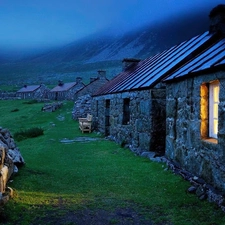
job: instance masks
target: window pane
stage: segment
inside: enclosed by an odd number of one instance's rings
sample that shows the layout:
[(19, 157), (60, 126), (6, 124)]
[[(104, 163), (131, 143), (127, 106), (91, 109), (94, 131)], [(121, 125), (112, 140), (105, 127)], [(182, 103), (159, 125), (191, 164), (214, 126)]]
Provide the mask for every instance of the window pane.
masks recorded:
[(219, 95), (219, 82), (217, 81), (210, 83), (210, 85), (209, 92), (210, 90), (209, 97), (210, 95), (209, 100), (209, 135), (210, 137), (217, 138), (218, 128), (218, 113)]
[(218, 130), (218, 120), (216, 118), (214, 121), (214, 132), (213, 130), (214, 134), (215, 135), (217, 136)]
[(215, 86), (213, 91), (214, 93), (213, 92), (214, 98), (214, 102), (218, 102), (219, 100), (219, 86)]
[(213, 111), (213, 118), (218, 119), (218, 104), (214, 104)]

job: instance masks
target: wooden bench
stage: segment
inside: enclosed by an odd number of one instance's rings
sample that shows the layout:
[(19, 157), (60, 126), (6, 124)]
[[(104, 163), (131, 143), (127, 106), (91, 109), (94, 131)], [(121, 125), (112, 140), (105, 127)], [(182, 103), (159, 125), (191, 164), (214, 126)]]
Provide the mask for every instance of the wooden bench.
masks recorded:
[(92, 116), (91, 114), (87, 114), (87, 117), (85, 118), (78, 118), (79, 120), (79, 128), (82, 132), (83, 134), (85, 131), (89, 131), (87, 132), (91, 133), (92, 120)]

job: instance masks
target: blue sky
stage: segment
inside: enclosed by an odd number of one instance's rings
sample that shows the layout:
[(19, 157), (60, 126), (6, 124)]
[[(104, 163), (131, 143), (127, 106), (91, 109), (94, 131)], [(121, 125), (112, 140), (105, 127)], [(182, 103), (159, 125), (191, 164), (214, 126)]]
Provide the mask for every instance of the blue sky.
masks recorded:
[(53, 47), (59, 45), (64, 45), (73, 41), (111, 26), (119, 26), (119, 29), (131, 29), (147, 23), (153, 23), (157, 21), (165, 19), (173, 15), (185, 12), (190, 12), (194, 9), (199, 10), (206, 8), (210, 10), (215, 6), (222, 3), (225, 0), (136, 0), (0, 0), (0, 28), (1, 32), (0, 39), (0, 48), (18, 49), (19, 48), (25, 49)]

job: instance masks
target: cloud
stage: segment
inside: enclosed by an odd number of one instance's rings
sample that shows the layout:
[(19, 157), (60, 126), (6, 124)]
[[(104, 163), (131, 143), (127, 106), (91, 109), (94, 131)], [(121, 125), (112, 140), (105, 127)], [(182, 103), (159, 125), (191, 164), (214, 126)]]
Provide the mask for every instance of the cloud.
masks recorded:
[(68, 43), (113, 25), (122, 31), (126, 29), (131, 29), (149, 23), (154, 23), (157, 21), (163, 20), (180, 13), (187, 13), (193, 10), (200, 10), (206, 8), (210, 9), (221, 2), (217, 0), (197, 0), (193, 1), (189, 0), (109, 0), (31, 0), (9, 0), (0, 0), (0, 27), (1, 31), (0, 42), (0, 46), (11, 47), (19, 46), (25, 48), (49, 47)]

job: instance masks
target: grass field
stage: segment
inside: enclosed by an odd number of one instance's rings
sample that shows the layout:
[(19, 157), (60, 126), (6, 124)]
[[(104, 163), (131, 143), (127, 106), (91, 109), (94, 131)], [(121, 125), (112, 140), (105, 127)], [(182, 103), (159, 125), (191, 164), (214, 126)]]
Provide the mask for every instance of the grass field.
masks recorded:
[[(26, 163), (23, 167), (19, 168), (19, 173), (14, 175), (8, 185), (14, 189), (14, 198), (9, 201), (1, 211), (1, 224), (12, 225), (18, 224), (25, 225), (51, 224), (58, 225), (80, 224), (85, 225), (93, 224), (98, 225), (116, 224), (155, 225), (225, 225), (225, 214), (214, 204), (198, 200), (195, 195), (187, 194), (186, 191), (190, 184), (166, 169), (164, 164), (152, 162), (144, 158), (136, 156), (129, 150), (125, 149), (94, 132), (83, 134), (79, 131), (77, 122), (72, 120), (73, 102), (65, 102), (62, 108), (52, 113), (40, 111), (44, 103), (29, 104), (23, 101), (0, 101), (1, 114), (0, 121), (0, 126), (9, 129), (12, 134), (22, 129), (37, 127), (44, 129), (44, 135), (16, 142)], [(79, 137), (92, 137), (92, 141), (75, 141)], [(61, 140), (74, 140), (68, 143), (62, 143)]]

